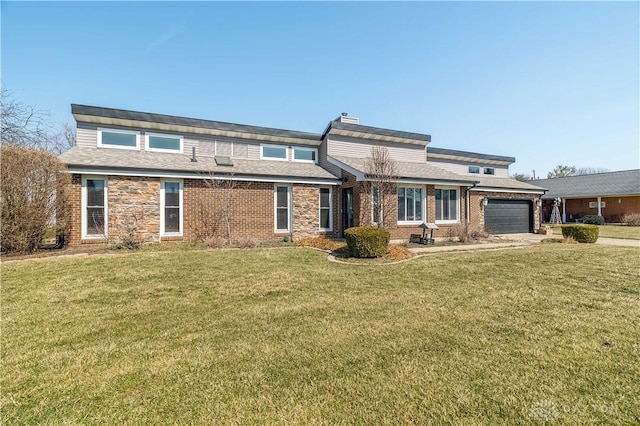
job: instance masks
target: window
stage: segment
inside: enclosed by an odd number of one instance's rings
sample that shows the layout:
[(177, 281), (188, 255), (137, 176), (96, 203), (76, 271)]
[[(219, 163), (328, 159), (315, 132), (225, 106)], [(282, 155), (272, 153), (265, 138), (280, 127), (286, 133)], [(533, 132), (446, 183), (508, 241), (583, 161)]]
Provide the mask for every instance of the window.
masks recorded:
[(183, 215), (182, 211), (183, 197), (183, 185), (181, 181), (162, 181), (161, 192), (161, 235), (168, 236), (178, 236), (182, 235), (182, 229)]
[(381, 202), (379, 198), (380, 194), (379, 186), (372, 186), (371, 199), (372, 225), (376, 225), (382, 222), (382, 216), (383, 215)]
[(266, 159), (287, 160), (287, 147), (283, 146), (261, 145), (261, 158)]
[[(589, 202), (589, 208), (598, 208), (598, 202), (596, 201), (594, 202)], [(602, 201), (600, 203), (600, 207), (603, 208), (607, 207), (606, 206), (606, 202)]]
[(293, 147), (293, 161), (299, 161), (316, 162), (317, 155), (317, 151), (315, 149), (303, 148)]
[(459, 194), (457, 189), (448, 189), (436, 188), (435, 194), (436, 202), (436, 221), (447, 222), (445, 221), (454, 222), (459, 221)]
[(276, 185), (274, 192), (275, 227), (275, 232), (289, 232), (290, 228), (291, 207), (290, 194), (291, 190), (289, 186), (280, 186)]
[(158, 134), (146, 133), (146, 149), (149, 151), (174, 152), (183, 153), (183, 138), (180, 136), (174, 136), (170, 135)]
[(410, 187), (399, 187), (397, 192), (398, 194), (398, 222), (423, 222), (423, 194), (424, 192), (422, 188)]
[(320, 188), (319, 191), (319, 209), (319, 213), (320, 229), (329, 231), (332, 230), (332, 219), (331, 215), (332, 211), (331, 188)]
[(473, 174), (480, 174), (480, 167), (478, 166), (468, 166), (468, 173)]
[(125, 149), (139, 149), (140, 139), (138, 132), (122, 130), (104, 129), (98, 129), (98, 147), (103, 147)]
[(82, 184), (83, 191), (82, 196), (83, 211), (82, 224), (82, 238), (102, 238), (107, 236), (107, 183), (106, 179), (100, 178), (84, 178)]
[(495, 169), (490, 167), (485, 167), (483, 171), (484, 174), (487, 175), (494, 175), (495, 173)]

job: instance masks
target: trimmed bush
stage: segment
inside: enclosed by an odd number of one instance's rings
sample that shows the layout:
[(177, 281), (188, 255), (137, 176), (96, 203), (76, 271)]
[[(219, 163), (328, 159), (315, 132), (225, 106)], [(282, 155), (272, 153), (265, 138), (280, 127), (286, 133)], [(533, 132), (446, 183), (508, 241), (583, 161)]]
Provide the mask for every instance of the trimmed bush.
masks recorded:
[(570, 237), (580, 243), (594, 243), (597, 241), (599, 234), (599, 230), (598, 226), (594, 225), (586, 224), (569, 224), (567, 225), (562, 225), (562, 235), (566, 238)]
[(383, 229), (368, 227), (353, 227), (345, 230), (345, 236), (350, 256), (360, 258), (371, 258), (383, 256), (387, 251), (390, 239), (390, 233)]
[(583, 222), (584, 224), (603, 225), (605, 224), (605, 220), (602, 216), (594, 215), (585, 215), (583, 218)]

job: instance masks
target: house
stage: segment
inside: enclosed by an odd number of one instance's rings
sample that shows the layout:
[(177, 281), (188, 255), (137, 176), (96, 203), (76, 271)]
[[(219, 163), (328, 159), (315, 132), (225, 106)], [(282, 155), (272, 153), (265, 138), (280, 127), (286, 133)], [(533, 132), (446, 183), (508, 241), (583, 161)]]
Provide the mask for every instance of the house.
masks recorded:
[[(69, 193), (72, 204), (71, 226), (67, 239), (70, 245), (100, 242), (120, 238), (134, 232), (148, 241), (191, 240), (219, 236), (236, 240), (249, 237), (265, 240), (297, 239), (312, 236), (341, 237), (345, 229), (382, 220), (394, 239), (405, 239), (420, 231), (419, 224), (434, 221), (439, 227), (435, 237), (448, 236), (453, 228), (462, 225), (502, 232), (533, 232), (539, 224), (538, 201), (544, 190), (538, 186), (509, 179), (508, 168), (515, 158), (428, 147), (431, 136), (361, 125), (358, 119), (344, 114), (330, 122), (323, 133), (312, 133), (74, 104), (71, 111), (77, 123), (77, 146), (60, 155), (72, 176)], [(395, 163), (394, 190), (386, 197), (389, 207), (383, 219), (372, 208), (372, 198), (380, 195), (371, 189), (367, 163), (374, 147), (382, 147)]]
[(543, 220), (549, 221), (555, 198), (561, 198), (560, 211), (564, 222), (571, 222), (585, 215), (601, 215), (607, 223), (619, 223), (626, 214), (640, 214), (640, 169), (629, 170), (557, 178), (536, 180), (534, 184), (547, 188), (548, 192), (542, 196), (543, 204)]

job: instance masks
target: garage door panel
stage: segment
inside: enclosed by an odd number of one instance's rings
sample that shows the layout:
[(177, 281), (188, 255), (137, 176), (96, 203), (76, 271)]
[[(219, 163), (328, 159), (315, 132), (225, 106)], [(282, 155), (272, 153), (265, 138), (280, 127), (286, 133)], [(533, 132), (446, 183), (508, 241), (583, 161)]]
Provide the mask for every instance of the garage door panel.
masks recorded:
[(485, 205), (485, 227), (496, 233), (526, 233), (532, 231), (532, 203), (528, 200), (511, 200), (489, 199), (486, 207)]

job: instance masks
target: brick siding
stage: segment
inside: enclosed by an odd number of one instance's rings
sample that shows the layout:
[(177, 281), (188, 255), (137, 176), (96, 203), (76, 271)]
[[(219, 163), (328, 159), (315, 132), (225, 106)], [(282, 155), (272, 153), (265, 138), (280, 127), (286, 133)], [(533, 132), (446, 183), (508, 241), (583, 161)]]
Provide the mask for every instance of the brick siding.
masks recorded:
[[(640, 214), (640, 196), (620, 196), (618, 197), (602, 197), (601, 200), (606, 205), (601, 211), (603, 217), (607, 223), (620, 223), (626, 214)], [(572, 217), (579, 218), (585, 215), (598, 215), (598, 209), (589, 207), (589, 202), (597, 202), (597, 197), (592, 198), (576, 199), (567, 199), (565, 204), (567, 221)], [(553, 206), (553, 200), (545, 200), (543, 204), (543, 215), (545, 223), (549, 221)], [(560, 212), (562, 215), (562, 205), (560, 205)]]

